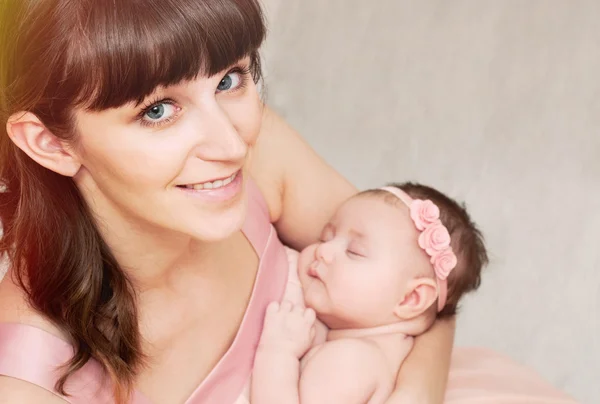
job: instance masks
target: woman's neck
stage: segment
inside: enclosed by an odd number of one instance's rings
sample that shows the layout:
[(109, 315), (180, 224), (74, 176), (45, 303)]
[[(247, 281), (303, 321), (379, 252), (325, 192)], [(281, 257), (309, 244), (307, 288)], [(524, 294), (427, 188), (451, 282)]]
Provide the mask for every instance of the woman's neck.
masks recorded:
[[(150, 228), (120, 220), (114, 220), (101, 231), (103, 238), (120, 266), (129, 276), (135, 288), (141, 292), (157, 288), (161, 289), (189, 275), (195, 275), (201, 272), (204, 277), (218, 276), (218, 271), (214, 270), (216, 266), (210, 264), (222, 255), (224, 246), (230, 243), (229, 239), (209, 243), (196, 240), (189, 236), (162, 229)], [(234, 233), (230, 238), (236, 237)]]

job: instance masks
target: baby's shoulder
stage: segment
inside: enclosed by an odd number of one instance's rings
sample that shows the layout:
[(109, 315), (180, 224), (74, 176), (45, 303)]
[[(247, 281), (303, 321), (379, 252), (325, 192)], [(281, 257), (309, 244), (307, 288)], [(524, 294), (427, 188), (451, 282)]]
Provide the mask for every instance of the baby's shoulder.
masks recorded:
[(336, 367), (343, 368), (351, 372), (354, 370), (361, 372), (368, 368), (377, 372), (386, 368), (386, 364), (385, 357), (378, 345), (367, 340), (347, 338), (332, 341), (328, 341), (312, 350), (305, 366), (309, 366), (311, 362), (327, 363)]
[[(359, 339), (341, 339), (333, 341), (329, 341), (313, 349), (302, 371), (300, 381), (300, 387), (302, 394), (306, 397), (318, 396), (321, 402), (363, 403), (382, 402), (373, 399), (389, 395), (390, 389), (390, 381), (384, 355), (375, 344)], [(331, 378), (331, 374), (335, 374), (335, 378)]]

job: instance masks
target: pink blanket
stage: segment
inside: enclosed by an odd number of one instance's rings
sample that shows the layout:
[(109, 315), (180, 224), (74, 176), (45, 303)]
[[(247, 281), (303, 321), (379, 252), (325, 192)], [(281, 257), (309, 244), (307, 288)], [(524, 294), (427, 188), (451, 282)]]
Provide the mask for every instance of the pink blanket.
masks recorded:
[(445, 403), (450, 404), (576, 404), (577, 402), (550, 385), (534, 372), (493, 351), (479, 348), (455, 348), (453, 355)]

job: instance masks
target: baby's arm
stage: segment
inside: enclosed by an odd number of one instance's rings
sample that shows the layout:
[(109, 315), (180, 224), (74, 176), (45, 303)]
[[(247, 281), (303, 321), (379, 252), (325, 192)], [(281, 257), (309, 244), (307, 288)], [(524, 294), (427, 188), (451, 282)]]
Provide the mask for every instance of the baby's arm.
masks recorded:
[(298, 389), (299, 373), (299, 361), (295, 357), (270, 350), (258, 350), (256, 355), (253, 372), (251, 390), (251, 404), (300, 404)]
[(300, 367), (300, 359), (309, 348), (314, 337), (314, 330), (315, 314), (313, 310), (304, 308), (300, 306), (293, 307), (288, 301), (281, 304), (273, 303), (267, 308), (263, 330), (255, 357), (251, 388), (251, 404), (300, 404), (298, 387)]
[(333, 403), (356, 404), (372, 404), (383, 403), (392, 391), (393, 385), (393, 377), (379, 348), (365, 341), (350, 339), (328, 342), (323, 345), (307, 363), (303, 370), (300, 380), (300, 390), (301, 404), (329, 404)]

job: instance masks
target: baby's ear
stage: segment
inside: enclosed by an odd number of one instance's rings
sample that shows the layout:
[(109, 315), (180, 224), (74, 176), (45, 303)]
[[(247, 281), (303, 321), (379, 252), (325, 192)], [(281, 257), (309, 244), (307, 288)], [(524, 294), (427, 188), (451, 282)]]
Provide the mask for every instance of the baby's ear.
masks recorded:
[(435, 281), (430, 278), (423, 277), (421, 278), (416, 278), (408, 282), (406, 293), (402, 301), (397, 304), (394, 310), (394, 314), (401, 320), (408, 320), (413, 319), (424, 313), (433, 304), (434, 304), (438, 296), (437, 285)]

